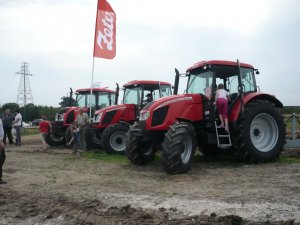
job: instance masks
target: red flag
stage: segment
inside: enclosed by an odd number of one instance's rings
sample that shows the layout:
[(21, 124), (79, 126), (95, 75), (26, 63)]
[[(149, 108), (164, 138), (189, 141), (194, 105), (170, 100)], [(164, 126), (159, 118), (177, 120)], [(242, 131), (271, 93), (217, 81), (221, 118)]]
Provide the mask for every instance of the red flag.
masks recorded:
[(102, 58), (111, 59), (115, 57), (116, 53), (116, 15), (109, 3), (105, 0), (98, 0), (97, 14), (96, 21), (95, 31), (94, 50), (94, 57), (98, 57)]

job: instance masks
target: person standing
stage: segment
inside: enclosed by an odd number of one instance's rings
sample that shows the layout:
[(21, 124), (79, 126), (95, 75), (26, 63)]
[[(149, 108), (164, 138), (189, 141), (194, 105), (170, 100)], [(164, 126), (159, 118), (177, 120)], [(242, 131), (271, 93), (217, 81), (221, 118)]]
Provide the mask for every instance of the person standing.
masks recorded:
[(3, 140), (4, 136), (4, 132), (2, 120), (0, 118), (0, 184), (6, 184), (6, 182), (2, 180), (2, 168), (6, 158), (4, 146)]
[(13, 124), (15, 128), (16, 132), (16, 145), (19, 146), (21, 145), (21, 133), (22, 119), (22, 115), (20, 114), (20, 110), (18, 109), (15, 110), (16, 114), (15, 119)]
[(49, 121), (48, 121), (46, 116), (42, 116), (42, 119), (39, 124), (39, 129), (41, 133), (42, 141), (43, 145), (43, 149), (45, 150), (49, 147), (48, 146), (46, 142), (46, 135), (47, 135), (49, 131), (49, 127), (51, 129), (52, 127)]
[(77, 125), (79, 129), (79, 135), (80, 143), (80, 147), (84, 149), (84, 151), (87, 147), (86, 145), (85, 134), (86, 128), (88, 124), (89, 120), (89, 118), (87, 114), (85, 113), (84, 112), (83, 108), (80, 108), (79, 113), (76, 118), (75, 122)]
[(10, 111), (10, 109), (6, 109), (3, 115), (2, 124), (3, 122), (4, 135), (3, 142), (5, 146), (6, 144), (6, 137), (8, 138), (9, 142), (9, 144), (13, 144), (13, 140), (11, 132), (12, 128), (12, 124), (14, 120), (14, 113), (13, 115)]

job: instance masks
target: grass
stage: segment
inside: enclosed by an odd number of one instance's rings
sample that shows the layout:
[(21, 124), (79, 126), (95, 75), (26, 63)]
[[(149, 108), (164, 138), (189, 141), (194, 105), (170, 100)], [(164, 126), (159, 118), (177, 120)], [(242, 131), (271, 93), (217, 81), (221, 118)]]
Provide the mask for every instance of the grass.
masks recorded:
[(30, 135), (35, 135), (40, 133), (38, 126), (37, 128), (25, 128), (23, 133), (21, 134), (25, 136)]
[(277, 161), (275, 162), (288, 164), (293, 163), (300, 163), (300, 158), (293, 157), (281, 156), (276, 160)]
[(96, 151), (88, 151), (90, 152), (85, 152), (81, 154), (82, 157), (88, 159), (98, 160), (106, 162), (111, 162), (128, 163), (129, 161), (126, 155), (111, 155), (104, 152)]
[[(195, 163), (218, 163), (224, 165), (230, 165), (234, 166), (241, 165), (245, 164), (241, 162), (232, 155), (228, 154), (217, 154), (219, 155), (208, 157), (204, 157), (199, 155), (195, 155), (194, 160)], [(89, 151), (91, 152), (86, 152), (82, 153), (82, 158), (97, 160), (107, 162), (125, 163), (129, 163), (129, 161), (126, 155), (120, 155), (108, 154), (104, 152), (98, 151)], [(294, 157), (285, 156), (281, 156), (275, 161), (269, 163), (278, 163), (287, 164), (296, 163), (300, 163), (300, 158)], [(158, 164), (162, 163), (162, 160), (160, 154), (156, 154), (155, 158), (154, 159), (151, 163), (152, 164)]]

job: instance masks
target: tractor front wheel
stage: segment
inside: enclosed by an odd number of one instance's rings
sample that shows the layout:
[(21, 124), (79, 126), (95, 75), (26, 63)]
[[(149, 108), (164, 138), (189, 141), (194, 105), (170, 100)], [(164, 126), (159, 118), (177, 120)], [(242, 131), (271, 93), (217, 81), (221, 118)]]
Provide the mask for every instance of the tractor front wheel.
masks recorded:
[[(151, 141), (142, 141), (140, 136), (138, 136), (133, 132), (129, 130), (127, 134), (126, 141), (126, 145), (125, 152), (129, 160), (135, 165), (141, 165), (153, 160), (155, 156), (156, 148), (156, 144)], [(138, 129), (138, 126), (134, 127)]]
[(103, 133), (101, 139), (102, 148), (109, 154), (124, 154), (126, 146), (125, 141), (126, 143), (126, 136), (129, 129), (129, 125), (122, 123), (116, 123), (106, 128)]
[(94, 132), (90, 132), (86, 131), (85, 133), (85, 137), (88, 149), (89, 148), (96, 149), (100, 149), (101, 144), (101, 140), (102, 130), (100, 129), (96, 129), (94, 130), (92, 131)]
[(173, 174), (184, 173), (188, 171), (191, 167), (194, 153), (196, 148), (196, 138), (194, 127), (190, 124), (186, 122), (177, 122), (170, 127), (168, 131), (165, 135), (164, 141), (162, 145), (162, 157), (164, 162), (164, 166), (166, 171)]
[(52, 131), (49, 129), (48, 133), (45, 138), (45, 141), (48, 145), (53, 146), (57, 146), (64, 145), (66, 142), (65, 136), (61, 134), (61, 132)]
[(283, 146), (285, 142), (285, 127), (283, 118), (279, 110), (271, 103), (269, 101), (257, 100), (246, 105), (244, 115), (239, 118), (235, 143), (234, 147), (237, 149), (238, 154), (244, 161), (255, 162), (265, 162), (275, 160), (279, 155), (283, 149)]

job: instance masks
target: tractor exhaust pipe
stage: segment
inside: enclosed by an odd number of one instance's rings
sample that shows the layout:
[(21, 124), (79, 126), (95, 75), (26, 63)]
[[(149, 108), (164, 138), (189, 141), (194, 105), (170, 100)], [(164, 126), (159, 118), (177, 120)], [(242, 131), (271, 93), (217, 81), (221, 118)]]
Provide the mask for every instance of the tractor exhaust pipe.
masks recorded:
[(116, 88), (115, 101), (115, 105), (119, 104), (118, 103), (119, 93), (119, 85), (120, 84), (116, 83)]
[(70, 90), (69, 101), (69, 107), (71, 107), (73, 102), (73, 91), (71, 87), (70, 86)]
[(175, 75), (174, 88), (173, 95), (177, 95), (178, 94), (178, 90), (179, 82), (180, 74), (177, 68), (175, 68)]

